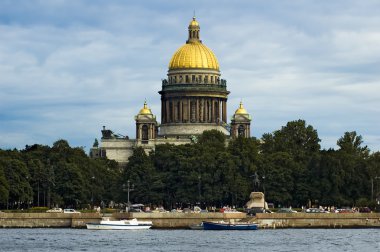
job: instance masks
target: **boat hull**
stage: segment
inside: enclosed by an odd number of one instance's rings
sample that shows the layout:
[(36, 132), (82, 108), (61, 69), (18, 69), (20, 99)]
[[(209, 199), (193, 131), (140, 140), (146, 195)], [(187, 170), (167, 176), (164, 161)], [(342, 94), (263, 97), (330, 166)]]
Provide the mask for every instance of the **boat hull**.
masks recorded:
[(106, 224), (88, 223), (86, 225), (88, 230), (143, 230), (150, 229), (151, 227), (151, 225), (124, 225)]
[(110, 220), (107, 218), (104, 219), (99, 222), (101, 223), (86, 223), (87, 229), (94, 230), (139, 230), (148, 229), (152, 227), (152, 222), (150, 221), (138, 221), (137, 219), (127, 220)]
[(257, 230), (258, 228), (257, 224), (249, 223), (242, 223), (244, 224), (238, 223), (226, 223), (208, 222), (203, 222), (203, 226), (204, 230)]

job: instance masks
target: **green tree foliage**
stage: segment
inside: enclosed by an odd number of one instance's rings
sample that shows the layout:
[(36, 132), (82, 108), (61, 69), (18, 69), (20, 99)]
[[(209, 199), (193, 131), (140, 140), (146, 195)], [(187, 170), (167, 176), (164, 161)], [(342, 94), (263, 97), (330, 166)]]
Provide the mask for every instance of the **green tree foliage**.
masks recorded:
[(370, 169), (368, 163), (369, 150), (366, 146), (362, 146), (362, 137), (355, 132), (345, 132), (343, 137), (342, 137), (337, 141), (337, 145), (341, 148), (338, 151), (339, 155), (339, 159), (342, 171), (344, 178), (344, 185), (342, 189), (345, 196), (345, 201), (351, 204), (355, 204), (357, 200), (361, 198), (367, 197), (369, 198), (371, 189), (370, 186)]
[(25, 163), (20, 160), (12, 158), (5, 158), (0, 161), (6, 178), (8, 182), (9, 188), (9, 195), (8, 199), (7, 206), (20, 208), (29, 205), (29, 201), (31, 203), (33, 194), (32, 189), (29, 183), (30, 175)]
[[(291, 171), (292, 182), (293, 188), (289, 192), (286, 184), (278, 184), (278, 187), (287, 188), (287, 193), (282, 194), (283, 196), (283, 200), (277, 196), (274, 200), (280, 202), (298, 206), (302, 205), (306, 205), (311, 198), (312, 194), (317, 194), (315, 189), (311, 186), (313, 180), (311, 176), (312, 170), (317, 168), (319, 162), (320, 146), (319, 144), (320, 140), (316, 130), (310, 125), (306, 125), (305, 120), (289, 121), (286, 126), (285, 126), (271, 134), (268, 133), (263, 135), (261, 148), (264, 160), (265, 160), (263, 170), (266, 173), (269, 181), (272, 177), (271, 172), (288, 174), (287, 172)], [(273, 170), (267, 170), (266, 165), (268, 165), (268, 159), (270, 164), (275, 166), (270, 160), (276, 162), (277, 159), (273, 159), (270, 155), (284, 153), (288, 154), (288, 162), (285, 162), (280, 166)], [(269, 184), (274, 182), (270, 180)]]
[(0, 168), (0, 204), (5, 204), (8, 202), (9, 194), (9, 184), (5, 176), (3, 167), (1, 165)]
[(263, 135), (261, 141), (251, 138), (226, 139), (225, 135), (215, 130), (205, 132), (199, 137), (199, 141), (184, 145), (173, 145), (169, 144), (157, 145), (148, 156), (143, 148), (135, 148), (128, 164), (123, 168), (115, 162), (104, 158), (90, 159), (81, 148), (71, 147), (67, 141), (62, 139), (55, 142), (52, 147), (41, 145), (26, 146), (24, 150), (0, 150), (0, 207), (19, 208), (34, 206), (88, 207), (127, 202), (127, 180), (135, 186), (130, 193), (130, 201), (134, 203), (150, 204), (154, 206), (162, 205), (166, 208), (187, 207), (197, 204), (220, 207), (224, 205), (244, 206), (254, 186), (253, 174), (257, 174), (260, 181), (259, 190), (265, 192), (266, 201), (284, 206), (329, 205), (341, 206), (374, 204), (373, 199), (380, 194), (380, 152), (371, 153), (364, 145), (362, 137), (355, 132), (346, 132), (337, 142), (339, 149), (320, 150), (318, 132), (303, 120), (289, 122), (279, 130)]
[(345, 132), (343, 137), (342, 137), (337, 141), (337, 145), (340, 147), (340, 151), (348, 154), (355, 155), (365, 158), (367, 158), (369, 154), (369, 150), (367, 146), (362, 146), (363, 142), (362, 136), (358, 135), (355, 131), (351, 132)]
[(66, 140), (59, 140), (54, 143), (52, 147), (34, 144), (36, 145), (26, 146), (24, 150), (4, 151), (0, 150), (0, 207), (18, 208), (22, 207), (33, 206), (89, 207), (91, 205), (97, 205), (106, 204), (115, 200), (115, 194), (120, 190), (116, 186), (121, 174), (118, 164), (114, 161), (103, 159), (90, 159), (84, 152), (82, 148), (71, 148)]
[(134, 184), (134, 189), (130, 195), (130, 201), (135, 202), (146, 204), (160, 204), (163, 198), (162, 193), (162, 189), (163, 185), (161, 179), (163, 179), (159, 176), (154, 168), (153, 163), (151, 159), (145, 152), (143, 148), (139, 147), (134, 149), (133, 154), (130, 158), (127, 166), (124, 171), (122, 183), (123, 184), (119, 186), (125, 190), (121, 191), (122, 195), (120, 198), (125, 202), (127, 202), (127, 181), (130, 180), (130, 185)]
[(262, 168), (265, 172), (265, 187), (266, 197), (267, 201), (273, 202), (277, 205), (290, 205), (293, 199), (293, 194), (295, 185), (295, 181), (293, 175), (293, 170), (297, 169), (297, 163), (293, 159), (289, 153), (283, 152), (276, 152), (264, 156), (262, 164)]

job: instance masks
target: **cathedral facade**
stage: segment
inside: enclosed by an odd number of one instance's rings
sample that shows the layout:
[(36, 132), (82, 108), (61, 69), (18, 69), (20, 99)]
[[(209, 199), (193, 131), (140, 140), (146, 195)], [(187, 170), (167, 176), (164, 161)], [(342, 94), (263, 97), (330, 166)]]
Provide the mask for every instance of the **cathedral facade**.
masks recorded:
[(229, 124), (227, 120), (227, 100), (230, 93), (227, 89), (227, 81), (221, 78), (218, 60), (213, 52), (203, 44), (200, 38), (200, 26), (194, 16), (188, 27), (188, 38), (185, 44), (178, 49), (171, 58), (166, 79), (162, 80), (162, 89), (158, 92), (161, 96), (161, 124), (158, 123), (156, 117), (152, 112), (145, 101), (143, 107), (135, 117), (136, 125), (136, 139), (131, 139), (116, 134), (103, 126), (102, 135), (100, 146), (94, 146), (89, 153), (93, 157), (105, 157), (115, 160), (121, 164), (127, 163), (129, 158), (132, 154), (134, 147), (141, 146), (148, 152), (158, 144), (168, 143), (173, 144), (184, 144), (196, 141), (197, 137), (206, 130), (217, 130), (229, 137), (235, 138), (239, 136), (250, 137), (250, 128), (251, 118), (241, 102)]

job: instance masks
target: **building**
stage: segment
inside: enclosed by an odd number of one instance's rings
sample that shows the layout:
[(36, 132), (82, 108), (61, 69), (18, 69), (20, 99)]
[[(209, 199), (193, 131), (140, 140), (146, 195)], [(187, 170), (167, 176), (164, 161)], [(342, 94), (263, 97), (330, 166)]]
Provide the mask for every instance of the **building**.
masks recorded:
[(196, 141), (196, 137), (206, 130), (217, 130), (232, 138), (240, 136), (250, 137), (250, 129), (251, 117), (244, 108), (242, 102), (231, 119), (231, 124), (227, 123), (227, 101), (229, 93), (226, 80), (222, 79), (217, 58), (213, 52), (200, 40), (200, 26), (194, 16), (188, 27), (188, 38), (185, 44), (178, 49), (171, 58), (166, 79), (162, 80), (162, 89), (158, 92), (161, 96), (161, 124), (158, 123), (155, 116), (145, 101), (143, 107), (135, 117), (136, 125), (136, 139), (131, 139), (115, 134), (110, 130), (103, 127), (100, 147), (95, 145), (90, 152), (91, 157), (107, 156), (107, 158), (116, 160), (121, 164), (127, 163), (129, 158), (132, 154), (134, 147), (141, 146), (148, 152), (158, 144), (168, 143), (173, 144), (183, 144)]

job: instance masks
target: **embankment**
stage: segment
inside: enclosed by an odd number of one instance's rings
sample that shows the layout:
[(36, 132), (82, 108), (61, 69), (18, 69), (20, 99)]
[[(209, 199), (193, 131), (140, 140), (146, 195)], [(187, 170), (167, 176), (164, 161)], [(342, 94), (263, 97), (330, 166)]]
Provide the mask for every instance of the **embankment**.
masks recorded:
[(251, 219), (251, 221), (255, 221), (258, 223), (260, 228), (380, 228), (380, 213), (347, 213), (343, 214), (339, 213), (275, 213), (267, 214), (269, 213), (257, 214), (256, 218)]
[[(189, 225), (198, 224), (203, 221), (221, 221), (219, 220), (234, 222), (241, 220), (253, 222), (257, 222), (261, 229), (284, 228), (380, 228), (380, 213), (374, 213), (331, 214), (309, 213), (311, 214), (301, 213), (288, 214), (284, 213), (278, 214), (274, 213), (270, 214), (257, 214), (256, 217), (247, 217), (245, 213), (211, 213), (115, 213), (108, 217), (112, 219), (127, 219), (136, 218), (140, 220), (151, 220), (153, 223), (153, 228), (161, 228), (184, 229), (189, 227)], [(85, 223), (92, 222), (99, 223), (102, 217), (99, 213), (76, 213), (72, 214), (58, 213), (0, 213), (0, 227), (7, 228), (85, 228)]]
[(101, 219), (101, 215), (98, 213), (71, 213), (69, 214), (65, 213), (0, 213), (0, 227), (7, 228), (80, 228), (85, 227), (85, 222), (99, 222)]

